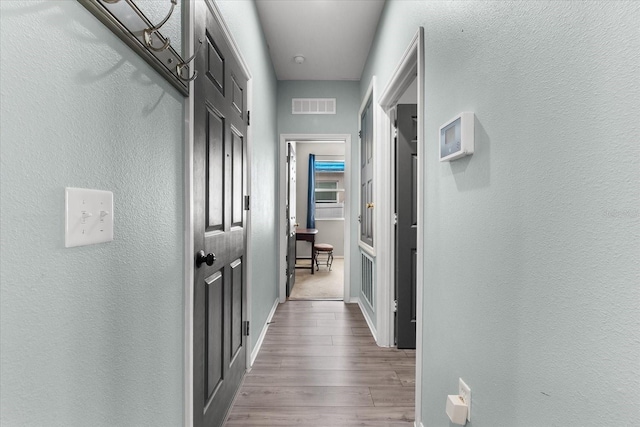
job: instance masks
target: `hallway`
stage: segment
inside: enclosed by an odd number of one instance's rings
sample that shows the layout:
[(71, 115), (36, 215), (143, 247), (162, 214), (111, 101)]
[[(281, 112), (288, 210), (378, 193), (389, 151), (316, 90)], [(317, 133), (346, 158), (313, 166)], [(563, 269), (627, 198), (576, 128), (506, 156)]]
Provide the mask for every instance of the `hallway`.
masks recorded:
[(227, 421), (226, 426), (290, 426), (294, 425), (337, 426), (355, 425), (364, 426), (413, 426), (414, 415), (415, 352), (377, 347), (358, 305), (334, 301), (289, 301), (278, 307), (252, 370), (246, 377)]

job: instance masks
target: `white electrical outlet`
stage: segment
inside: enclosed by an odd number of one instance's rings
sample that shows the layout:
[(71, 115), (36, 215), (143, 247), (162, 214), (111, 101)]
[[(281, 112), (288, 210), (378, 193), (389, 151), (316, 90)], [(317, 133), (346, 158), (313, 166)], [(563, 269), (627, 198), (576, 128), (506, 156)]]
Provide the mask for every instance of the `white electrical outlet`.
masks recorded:
[(460, 378), (459, 379), (459, 393), (458, 391), (459, 396), (463, 399), (468, 408), (467, 411), (467, 421), (471, 421), (470, 415), (471, 413), (471, 391), (468, 385)]

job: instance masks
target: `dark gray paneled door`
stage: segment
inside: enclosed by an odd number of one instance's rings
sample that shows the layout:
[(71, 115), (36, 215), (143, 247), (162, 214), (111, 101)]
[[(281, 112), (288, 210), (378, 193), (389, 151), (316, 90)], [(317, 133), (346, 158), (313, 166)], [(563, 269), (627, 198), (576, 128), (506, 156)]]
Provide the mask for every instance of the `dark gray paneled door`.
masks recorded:
[(373, 123), (373, 119), (372, 98), (370, 98), (360, 117), (361, 122), (360, 139), (360, 157), (361, 177), (360, 184), (361, 188), (360, 205), (360, 240), (364, 243), (372, 247), (374, 242), (373, 223)]
[(416, 349), (416, 278), (417, 254), (417, 106), (413, 104), (399, 104), (397, 108), (397, 123), (395, 179), (396, 211), (397, 216), (395, 250), (396, 257), (395, 264), (395, 281), (397, 305), (396, 320), (396, 343), (398, 348), (409, 349)]
[(247, 78), (226, 41), (208, 1), (195, 2), (195, 39), (204, 42), (195, 59), (195, 67), (199, 74), (194, 85), (194, 158), (193, 162), (194, 228), (194, 248), (196, 253), (201, 250), (206, 254), (215, 254), (216, 260), (211, 256), (199, 265), (197, 256), (194, 268), (194, 342), (193, 346), (194, 402), (194, 426), (220, 426), (242, 381), (246, 368), (246, 337), (243, 333), (243, 323), (246, 318), (245, 246), (246, 242), (245, 224), (246, 216), (243, 200), (246, 193), (246, 133), (247, 125), (246, 96)]
[(294, 146), (289, 142), (288, 147), (287, 164), (288, 168), (287, 193), (287, 203), (286, 207), (287, 217), (287, 282), (286, 295), (289, 297), (295, 283), (296, 244), (296, 230), (297, 226), (296, 211), (296, 156)]

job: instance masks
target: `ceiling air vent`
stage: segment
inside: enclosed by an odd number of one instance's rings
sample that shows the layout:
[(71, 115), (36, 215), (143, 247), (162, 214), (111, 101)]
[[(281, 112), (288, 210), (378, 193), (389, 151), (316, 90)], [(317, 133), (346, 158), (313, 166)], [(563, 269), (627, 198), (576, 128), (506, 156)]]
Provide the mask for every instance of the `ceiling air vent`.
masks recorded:
[(336, 114), (336, 98), (292, 98), (292, 114)]

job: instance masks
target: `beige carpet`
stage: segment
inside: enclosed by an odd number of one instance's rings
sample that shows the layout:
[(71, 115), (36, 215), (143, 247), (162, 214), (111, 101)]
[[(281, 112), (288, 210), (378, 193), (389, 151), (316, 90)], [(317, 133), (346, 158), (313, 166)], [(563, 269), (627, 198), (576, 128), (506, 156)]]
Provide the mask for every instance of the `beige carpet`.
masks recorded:
[(314, 271), (313, 276), (310, 270), (304, 269), (296, 269), (296, 275), (294, 287), (289, 298), (291, 300), (300, 299), (304, 300), (323, 299), (343, 299), (343, 288), (344, 284), (343, 279), (344, 260), (335, 258), (333, 262), (331, 272), (321, 261), (319, 271)]

